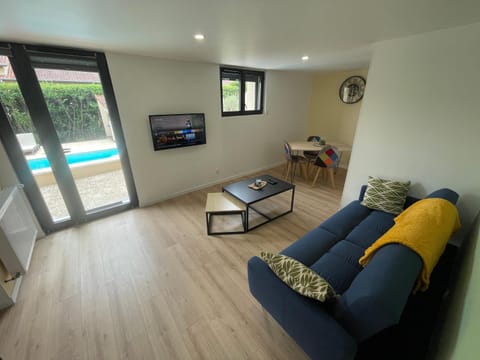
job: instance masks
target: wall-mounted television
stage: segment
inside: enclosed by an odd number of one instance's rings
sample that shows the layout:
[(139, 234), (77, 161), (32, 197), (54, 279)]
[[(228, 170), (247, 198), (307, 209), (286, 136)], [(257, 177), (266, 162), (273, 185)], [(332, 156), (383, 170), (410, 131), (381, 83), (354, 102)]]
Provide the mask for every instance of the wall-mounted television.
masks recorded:
[(149, 116), (151, 131), (154, 149), (155, 151), (160, 150), (197, 145), (206, 144), (206, 140), (205, 117), (204, 113), (190, 113), (188, 114), (176, 114), (154, 115)]

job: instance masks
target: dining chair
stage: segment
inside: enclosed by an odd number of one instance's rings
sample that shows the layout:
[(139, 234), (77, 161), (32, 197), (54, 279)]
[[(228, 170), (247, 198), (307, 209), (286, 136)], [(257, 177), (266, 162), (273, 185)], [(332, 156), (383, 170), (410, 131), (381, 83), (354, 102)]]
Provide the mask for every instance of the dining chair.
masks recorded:
[[(287, 162), (287, 168), (286, 172), (285, 179), (288, 179), (288, 175), (290, 174), (290, 181), (292, 184), (295, 176), (297, 164), (303, 165), (302, 164), (306, 165), (307, 161), (304, 156), (298, 155), (294, 155), (292, 152), (291, 147), (288, 142), (284, 143), (285, 154)], [(304, 168), (304, 176), (307, 181), (308, 178), (306, 171), (306, 168)]]
[(340, 159), (339, 154), (337, 148), (331, 145), (327, 144), (319, 152), (313, 164), (318, 167), (316, 174), (312, 183), (312, 187), (314, 186), (317, 180), (319, 175), (322, 170), (328, 173), (330, 179), (331, 185), (334, 189), (335, 185), (334, 172), (338, 165), (339, 159)]

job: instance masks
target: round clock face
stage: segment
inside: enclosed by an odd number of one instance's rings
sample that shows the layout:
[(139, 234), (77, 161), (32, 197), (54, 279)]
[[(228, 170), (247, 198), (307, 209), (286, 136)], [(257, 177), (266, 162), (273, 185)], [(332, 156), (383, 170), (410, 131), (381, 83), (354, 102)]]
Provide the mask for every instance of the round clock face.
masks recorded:
[(363, 98), (366, 82), (364, 78), (360, 76), (353, 76), (346, 79), (341, 85), (339, 89), (339, 97), (344, 103), (351, 104), (355, 103), (359, 101)]

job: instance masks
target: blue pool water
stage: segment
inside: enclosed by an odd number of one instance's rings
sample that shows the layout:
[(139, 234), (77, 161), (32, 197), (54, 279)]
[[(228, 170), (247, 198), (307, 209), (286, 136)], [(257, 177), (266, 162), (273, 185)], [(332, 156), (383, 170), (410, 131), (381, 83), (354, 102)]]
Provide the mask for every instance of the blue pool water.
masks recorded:
[[(73, 164), (91, 161), (97, 160), (104, 159), (118, 155), (118, 150), (116, 147), (111, 149), (107, 149), (101, 150), (82, 153), (66, 154), (66, 159), (68, 164)], [(27, 161), (31, 170), (36, 170), (43, 169), (51, 167), (48, 159), (44, 158), (40, 158), (36, 159), (31, 159)]]

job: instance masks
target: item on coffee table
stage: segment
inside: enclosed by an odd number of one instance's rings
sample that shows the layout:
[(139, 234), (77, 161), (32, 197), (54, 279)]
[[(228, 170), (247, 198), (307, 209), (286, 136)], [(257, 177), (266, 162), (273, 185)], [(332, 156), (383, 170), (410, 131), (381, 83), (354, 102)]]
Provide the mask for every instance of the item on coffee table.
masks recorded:
[(268, 182), (260, 179), (256, 179), (253, 183), (249, 184), (248, 187), (254, 190), (259, 190), (266, 186)]

